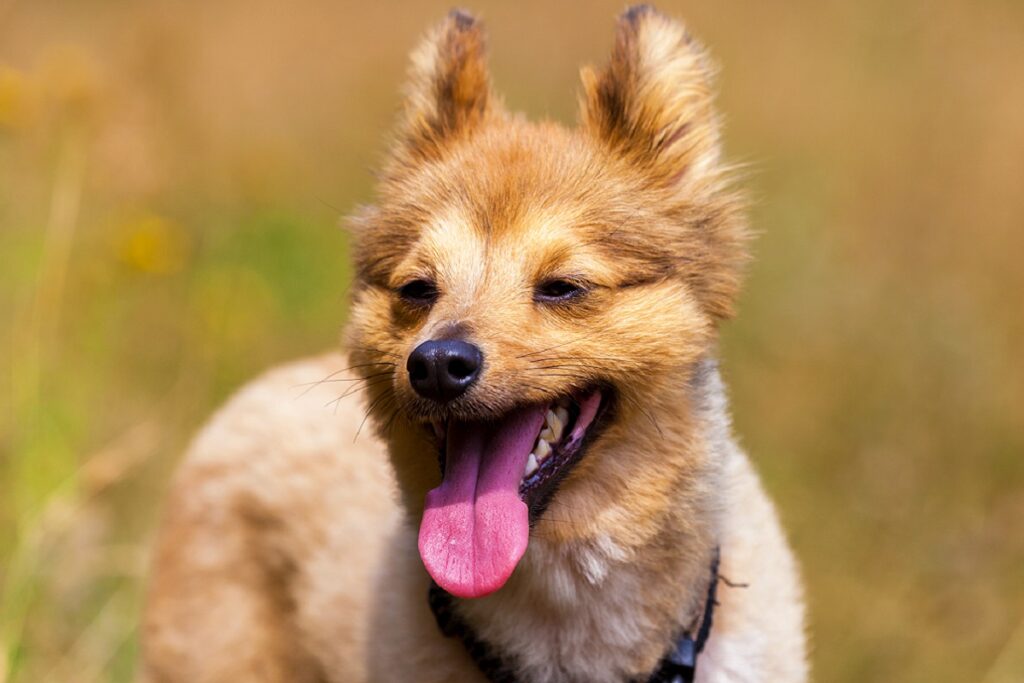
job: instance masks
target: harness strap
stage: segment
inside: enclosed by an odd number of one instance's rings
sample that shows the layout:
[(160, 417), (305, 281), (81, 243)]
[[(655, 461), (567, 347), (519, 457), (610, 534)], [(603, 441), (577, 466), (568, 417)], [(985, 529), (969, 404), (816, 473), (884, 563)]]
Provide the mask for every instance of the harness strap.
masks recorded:
[(680, 637), (672, 651), (663, 658), (659, 667), (649, 679), (647, 683), (693, 683), (696, 672), (697, 656), (702, 652), (709, 637), (713, 621), (714, 608), (717, 604), (716, 597), (719, 574), (719, 551), (716, 547), (712, 558), (711, 569), (711, 577), (701, 623), (694, 638), (686, 632)]

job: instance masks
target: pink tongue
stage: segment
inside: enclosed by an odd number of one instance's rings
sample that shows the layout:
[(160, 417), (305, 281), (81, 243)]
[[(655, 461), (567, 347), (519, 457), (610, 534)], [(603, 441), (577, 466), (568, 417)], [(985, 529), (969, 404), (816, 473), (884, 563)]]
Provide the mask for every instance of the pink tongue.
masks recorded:
[(443, 480), (440, 486), (428, 492), (419, 533), (419, 551), (428, 573), (440, 587), (455, 596), (467, 598), (481, 597), (500, 589), (512, 573), (527, 547), (529, 532), (528, 508), (518, 495), (526, 461), (543, 423), (545, 406), (517, 410), (498, 423), (450, 423), (447, 436), (446, 465)]

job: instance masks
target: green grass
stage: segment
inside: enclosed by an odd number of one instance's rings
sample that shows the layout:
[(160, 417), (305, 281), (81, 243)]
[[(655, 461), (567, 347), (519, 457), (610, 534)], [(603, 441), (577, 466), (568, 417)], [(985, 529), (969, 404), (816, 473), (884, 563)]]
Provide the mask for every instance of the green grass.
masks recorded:
[[(208, 227), (188, 215), (166, 220), (191, 247), (177, 272), (147, 272), (128, 259), (117, 241), (81, 245), (61, 268), (75, 303), (55, 311), (38, 311), (38, 299), (23, 301), (15, 319), (48, 332), (33, 335), (16, 324), (9, 348), (20, 362), (11, 369), (15, 392), (3, 450), (16, 456), (3, 459), (4, 502), (0, 553), (4, 558), (0, 619), (9, 680), (128, 680), (136, 649), (134, 634), (147, 558), (146, 545), (170, 468), (196, 424), (246, 378), (279, 358), (328, 346), (336, 337), (343, 317), (347, 272), (344, 236), (332, 220), (283, 208), (252, 212), (209, 208), (201, 220), (220, 222), (214, 238), (201, 235)], [(39, 244), (9, 245), (34, 254), (47, 248)]]

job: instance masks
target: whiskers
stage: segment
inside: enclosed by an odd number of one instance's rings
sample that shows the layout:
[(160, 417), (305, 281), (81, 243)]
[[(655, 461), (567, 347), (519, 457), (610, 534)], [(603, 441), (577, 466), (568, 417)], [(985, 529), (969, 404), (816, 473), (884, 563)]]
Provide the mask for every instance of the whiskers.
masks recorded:
[(537, 355), (581, 341), (581, 339), (574, 339), (568, 341), (528, 353), (515, 357), (518, 359), (528, 358)]
[(639, 401), (633, 397), (626, 394), (620, 394), (620, 397), (632, 406), (639, 412), (647, 418), (658, 433), (658, 434), (663, 440), (665, 435), (656, 419), (652, 413), (641, 405)]
[(369, 402), (366, 407), (362, 418), (353, 438), (353, 443), (356, 442), (366, 423), (373, 414), (388, 415), (383, 420), (382, 432), (386, 435), (390, 434), (390, 430), (396, 418), (405, 407), (399, 395), (391, 388), (397, 370), (393, 366), (391, 369), (370, 374), (364, 377), (339, 379), (324, 379), (319, 383), (352, 381), (354, 383), (334, 399), (325, 404), (325, 408), (333, 405), (336, 413), (341, 402), (346, 398), (361, 391), (366, 392)]
[[(370, 399), (353, 441), (357, 439), (369, 417), (377, 410), (388, 415), (384, 423), (384, 430), (388, 432), (395, 419), (403, 407), (397, 395), (390, 387), (394, 381), (399, 368), (400, 355), (377, 348), (366, 346), (354, 346), (349, 349), (378, 359), (358, 363), (333, 371), (320, 380), (294, 385), (302, 390), (295, 398), (301, 398), (318, 387), (335, 384), (348, 385), (339, 395), (324, 404), (324, 408), (333, 406), (335, 414), (344, 399), (360, 392), (365, 392)], [(362, 371), (356, 376), (339, 376), (354, 371)]]
[(394, 419), (400, 410), (398, 395), (393, 391), (384, 391), (370, 402), (366, 409), (363, 417), (353, 438), (353, 443), (356, 442), (363, 428), (367, 421), (373, 413), (375, 409), (379, 408), (381, 413), (391, 410), (393, 411), (383, 427), (383, 432), (388, 432)]
[[(390, 376), (394, 376), (394, 363), (380, 362), (374, 363), (364, 363), (351, 366), (333, 372), (321, 379), (313, 382), (296, 384), (293, 388), (306, 388), (295, 398), (300, 398), (304, 396), (314, 389), (324, 384), (336, 383), (359, 382), (386, 375)], [(390, 366), (392, 369), (374, 373), (364, 377), (342, 378), (336, 377), (341, 373), (359, 368), (372, 367), (376, 369)]]
[[(624, 359), (607, 356), (577, 355), (544, 355), (531, 358), (522, 355), (518, 358), (525, 358), (528, 364), (520, 370), (530, 376), (536, 378), (556, 377), (560, 379), (570, 379), (577, 380), (574, 384), (586, 383), (597, 378), (596, 367), (603, 363), (609, 363), (620, 366), (626, 363)], [(539, 353), (552, 350), (548, 348), (535, 353)]]
[(348, 348), (353, 351), (362, 351), (377, 355), (379, 357), (388, 357), (396, 359), (401, 359), (400, 355), (395, 353), (382, 350), (376, 347), (368, 346), (349, 346)]
[[(647, 366), (638, 367), (635, 361), (611, 355), (566, 354), (564, 347), (586, 340), (579, 338), (520, 355), (516, 358), (527, 361), (528, 365), (520, 370), (533, 381), (554, 378), (561, 380), (572, 380), (573, 389), (582, 389), (587, 383), (601, 379), (596, 369), (603, 364), (611, 364), (619, 374), (625, 369), (635, 373), (651, 373), (655, 369)], [(663, 439), (664, 434), (655, 416), (638, 400), (627, 392), (617, 392), (616, 397), (628, 404), (647, 419)], [(563, 349), (562, 355), (550, 353), (557, 349)], [(536, 388), (535, 382), (531, 387)]]
[[(378, 394), (370, 399), (353, 439), (354, 444), (366, 423), (375, 412), (381, 416), (381, 432), (385, 437), (389, 436), (396, 419), (407, 407), (401, 396), (392, 389), (393, 384), (402, 356), (373, 346), (350, 346), (352, 350), (375, 355), (382, 359), (373, 363), (379, 371), (368, 374), (361, 383), (349, 388), (336, 401), (341, 400), (355, 392), (366, 391), (368, 395)], [(381, 367), (386, 366), (386, 370)]]
[(358, 378), (350, 381), (356, 382), (334, 399), (326, 403), (325, 407), (334, 406), (335, 412), (343, 399), (360, 391), (368, 390), (374, 387), (390, 384), (393, 380), (394, 370), (387, 372), (374, 374), (364, 378)]

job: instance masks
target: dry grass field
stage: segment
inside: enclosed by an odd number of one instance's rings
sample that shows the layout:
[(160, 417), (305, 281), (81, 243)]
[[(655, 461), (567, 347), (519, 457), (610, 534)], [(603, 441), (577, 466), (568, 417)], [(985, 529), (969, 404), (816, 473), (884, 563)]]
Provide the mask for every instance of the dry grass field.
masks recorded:
[[(344, 321), (349, 270), (339, 217), (370, 198), (371, 174), (394, 116), (406, 53), (422, 30), (448, 8), (439, 2), (350, 3), (339, 0), (0, 0), (0, 486), (0, 683), (131, 681), (138, 649), (136, 627), (151, 535), (175, 461), (203, 419), (248, 377), (277, 362), (332, 346)], [(758, 242), (739, 317), (724, 330), (723, 356), (740, 434), (777, 501), (807, 576), (816, 679), (825, 683), (924, 681), (931, 683), (1022, 683), (1024, 672), (1024, 7), (1018, 0), (779, 3), (664, 1), (660, 7), (685, 18), (722, 65), (720, 84), (730, 157), (748, 164)], [(578, 64), (604, 59), (619, 2), (480, 2), (471, 4), (489, 23), (495, 80), (511, 105), (534, 116), (573, 122)]]

